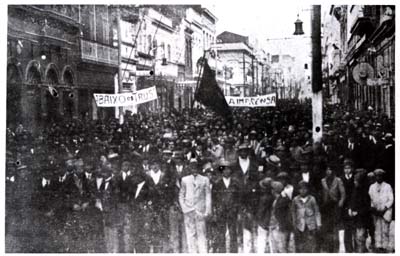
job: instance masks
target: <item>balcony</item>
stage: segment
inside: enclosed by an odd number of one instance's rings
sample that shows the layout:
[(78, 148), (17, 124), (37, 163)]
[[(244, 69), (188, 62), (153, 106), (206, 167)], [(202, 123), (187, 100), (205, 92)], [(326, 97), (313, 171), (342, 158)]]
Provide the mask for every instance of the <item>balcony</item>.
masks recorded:
[(373, 20), (372, 22), (374, 10), (372, 6), (364, 6), (364, 8), (357, 13), (352, 25), (350, 31), (351, 34), (355, 34), (361, 36), (362, 36), (367, 33), (372, 31), (373, 27)]
[(100, 64), (107, 64), (113, 66), (118, 66), (118, 48), (114, 48), (110, 46), (100, 44), (100, 43), (90, 41), (81, 39), (81, 53), (82, 61), (90, 62), (94, 62)]

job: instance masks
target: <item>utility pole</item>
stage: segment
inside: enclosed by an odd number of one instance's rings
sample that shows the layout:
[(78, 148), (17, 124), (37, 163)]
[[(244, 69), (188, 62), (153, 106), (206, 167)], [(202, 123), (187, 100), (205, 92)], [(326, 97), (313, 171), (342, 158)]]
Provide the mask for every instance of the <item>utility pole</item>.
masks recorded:
[[(121, 19), (120, 8), (117, 4), (117, 26), (118, 46), (118, 93), (122, 93), (123, 88), (122, 87), (122, 71), (121, 67), (122, 63), (121, 46), (122, 42), (121, 35)], [(123, 125), (124, 119), (123, 106), (122, 108), (122, 105), (119, 109), (118, 114), (119, 112), (119, 123)]]
[(245, 69), (245, 54), (243, 51), (243, 80), (244, 78), (243, 83), (243, 95), (240, 96), (245, 96), (246, 78), (246, 74), (247, 76)]
[(312, 110), (313, 132), (313, 139), (314, 143), (321, 141), (323, 132), (322, 130), (323, 126), (322, 124), (323, 120), (322, 113), (323, 115), (323, 105), (322, 82), (322, 66), (321, 43), (321, 5), (313, 5), (311, 19), (312, 29), (311, 33), (312, 43), (312, 89), (313, 93), (312, 100)]

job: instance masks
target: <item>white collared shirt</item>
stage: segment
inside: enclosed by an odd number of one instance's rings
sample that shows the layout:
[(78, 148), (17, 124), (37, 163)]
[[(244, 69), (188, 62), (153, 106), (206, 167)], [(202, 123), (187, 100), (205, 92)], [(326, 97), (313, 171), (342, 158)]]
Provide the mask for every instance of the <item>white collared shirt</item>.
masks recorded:
[(230, 183), (231, 179), (230, 177), (227, 178), (223, 177), (223, 181), (225, 185), (226, 188), (229, 188)]
[(150, 172), (151, 179), (152, 178), (155, 184), (158, 184), (160, 179), (161, 173), (161, 171), (154, 172), (156, 171), (152, 170)]
[(352, 178), (352, 174), (345, 174), (345, 178), (348, 180)]
[(43, 177), (42, 180), (42, 187), (45, 187), (46, 185), (50, 185), (50, 181), (48, 178), (48, 180)]
[(122, 177), (123, 181), (125, 181), (127, 174), (126, 172), (122, 171)]
[(292, 199), (293, 193), (293, 191), (294, 189), (292, 185), (288, 184), (288, 186), (287, 184), (281, 194), (283, 197), (287, 197), (286, 196), (290, 199)]
[(182, 174), (183, 166), (183, 165), (176, 165), (177, 172), (180, 174), (181, 172)]
[(140, 183), (139, 183), (137, 187), (135, 195), (135, 200), (137, 198), (142, 188), (145, 183), (145, 181), (144, 181)]
[(91, 179), (92, 173), (85, 172), (85, 175), (87, 179)]
[(103, 178), (96, 178), (96, 182), (97, 190), (100, 190), (101, 185), (103, 180)]
[(310, 178), (310, 176), (309, 172), (305, 172), (307, 173), (302, 173), (302, 180), (308, 183)]
[(306, 203), (308, 198), (308, 196), (304, 197), (305, 198), (301, 197), (300, 196), (300, 200), (304, 203)]
[(239, 158), (239, 164), (242, 170), (243, 174), (246, 174), (248, 170), (250, 162), (249, 158), (248, 157), (244, 159), (243, 160), (240, 156)]
[(348, 144), (348, 148), (351, 150), (355, 149), (354, 148), (354, 143), (350, 142)]

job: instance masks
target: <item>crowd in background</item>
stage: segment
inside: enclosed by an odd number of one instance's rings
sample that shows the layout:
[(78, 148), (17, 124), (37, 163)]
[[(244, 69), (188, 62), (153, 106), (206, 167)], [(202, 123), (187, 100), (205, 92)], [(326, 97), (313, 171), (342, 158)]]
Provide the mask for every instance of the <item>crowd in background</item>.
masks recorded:
[[(361, 112), (347, 111), (336, 105), (324, 106), (323, 137), (321, 142), (313, 143), (312, 134), (311, 104), (289, 100), (279, 101), (276, 108), (238, 108), (233, 111), (233, 119), (228, 121), (202, 109), (165, 113), (127, 115), (122, 125), (116, 120), (76, 120), (45, 124), (40, 131), (32, 131), (21, 125), (7, 129), (6, 184), (6, 252), (195, 252), (338, 252), (342, 243), (344, 252), (394, 252), (394, 120), (376, 113), (371, 109)], [(344, 231), (343, 242), (339, 239)]]

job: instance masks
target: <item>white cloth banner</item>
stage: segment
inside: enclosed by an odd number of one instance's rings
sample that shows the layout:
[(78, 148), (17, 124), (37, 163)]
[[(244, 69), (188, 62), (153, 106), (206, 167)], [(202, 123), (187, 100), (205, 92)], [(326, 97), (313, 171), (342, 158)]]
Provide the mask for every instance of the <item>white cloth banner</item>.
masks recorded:
[(130, 93), (112, 94), (94, 94), (95, 101), (98, 107), (108, 107), (127, 106), (136, 105), (148, 102), (157, 99), (157, 94), (155, 86), (148, 88), (144, 89), (134, 92)]
[(225, 97), (227, 102), (229, 106), (234, 107), (275, 107), (276, 105), (276, 93), (272, 93), (270, 94), (253, 97), (243, 97), (227, 96)]

